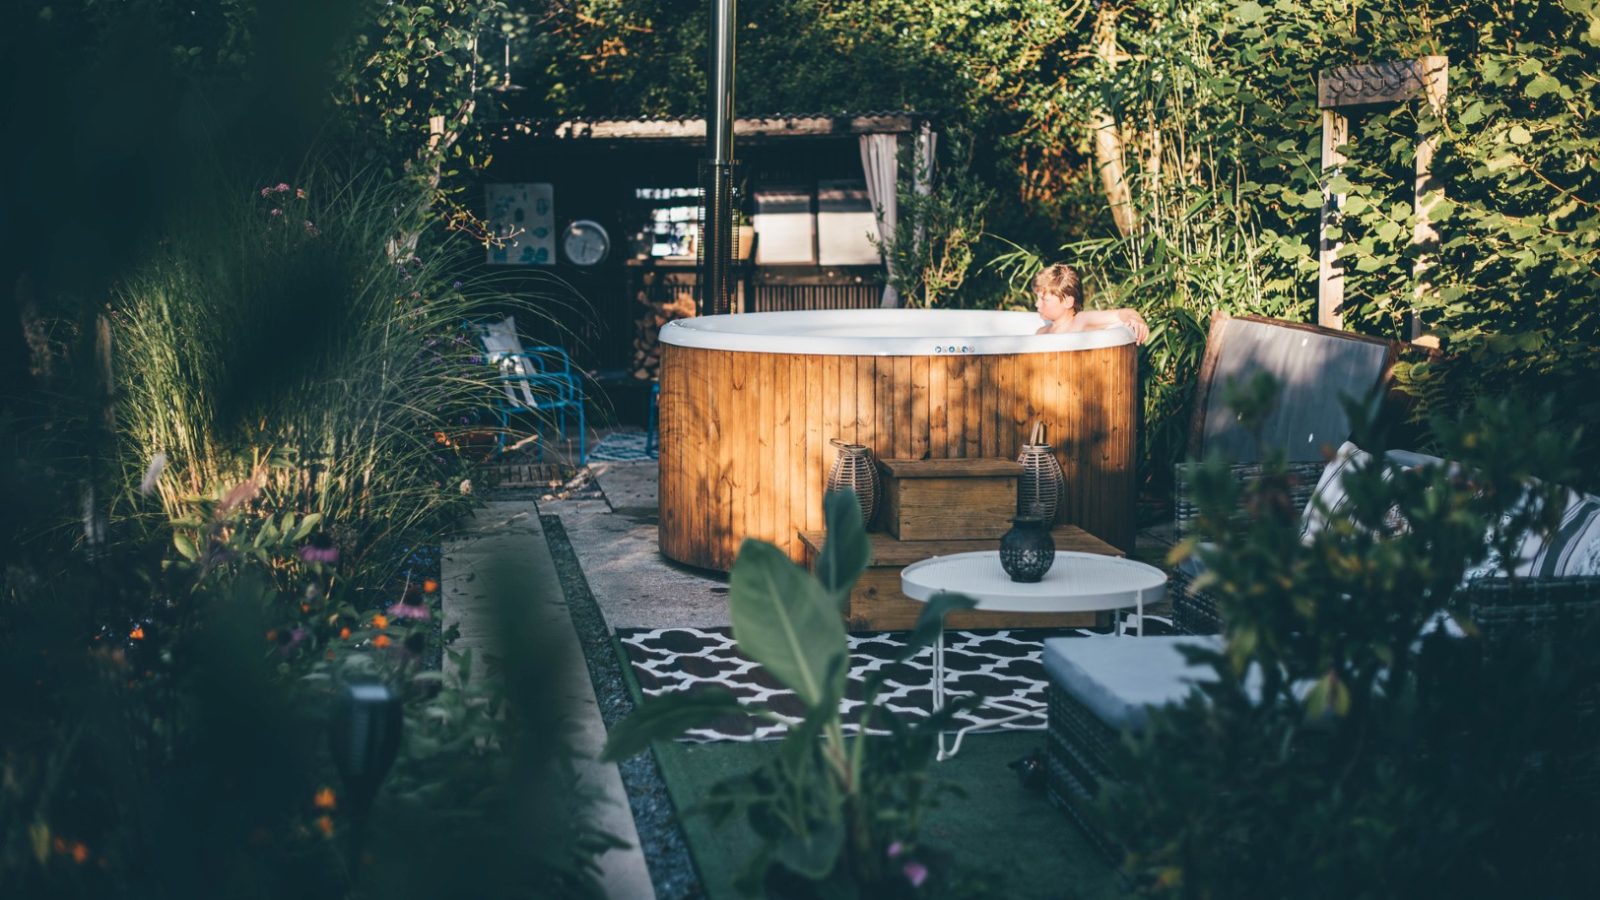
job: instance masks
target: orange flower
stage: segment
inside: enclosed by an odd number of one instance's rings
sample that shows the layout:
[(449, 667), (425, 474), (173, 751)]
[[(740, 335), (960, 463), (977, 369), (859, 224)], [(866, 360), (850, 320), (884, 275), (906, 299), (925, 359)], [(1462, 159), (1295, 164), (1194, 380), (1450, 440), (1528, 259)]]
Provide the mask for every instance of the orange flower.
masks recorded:
[(347, 627), (342, 627), (339, 633), (339, 637), (341, 640), (348, 639), (351, 635), (351, 629)]
[(387, 635), (380, 635), (373, 639), (373, 647), (382, 648), (389, 646), (391, 642)]
[(71, 853), (73, 861), (80, 865), (87, 861), (89, 854), (88, 848), (82, 841), (74, 842), (71, 849)]
[(334, 833), (334, 824), (330, 816), (322, 815), (316, 821), (316, 825), (326, 837), (332, 837)]
[(390, 623), (386, 615), (380, 614), (375, 614), (372, 618), (371, 622), (374, 627), (380, 629), (386, 629)]
[(422, 586), (424, 593), (429, 594), (436, 593), (439, 589), (439, 585), (437, 581), (433, 579), (425, 579)]
[(328, 787), (324, 787), (317, 791), (314, 797), (314, 806), (319, 809), (332, 810), (336, 808), (336, 796), (334, 791)]
[(302, 603), (300, 605), (302, 613), (309, 613), (310, 607), (309, 603)]
[(275, 642), (277, 638), (277, 633), (276, 629), (266, 631), (266, 640), (269, 642)]
[(141, 625), (135, 625), (129, 635), (130, 640), (145, 640), (145, 633)]

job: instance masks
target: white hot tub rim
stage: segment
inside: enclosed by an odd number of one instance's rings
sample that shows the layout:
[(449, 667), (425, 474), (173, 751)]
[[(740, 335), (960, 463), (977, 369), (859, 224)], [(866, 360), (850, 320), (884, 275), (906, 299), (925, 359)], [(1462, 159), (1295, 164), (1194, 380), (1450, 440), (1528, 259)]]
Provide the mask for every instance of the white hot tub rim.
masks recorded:
[(697, 349), (806, 355), (885, 356), (934, 356), (1024, 354), (1100, 349), (1134, 343), (1132, 333), (1122, 327), (1066, 334), (1040, 335), (1034, 333), (1043, 321), (1033, 312), (960, 310), (855, 309), (760, 312), (685, 318), (666, 323), (658, 334), (663, 344)]

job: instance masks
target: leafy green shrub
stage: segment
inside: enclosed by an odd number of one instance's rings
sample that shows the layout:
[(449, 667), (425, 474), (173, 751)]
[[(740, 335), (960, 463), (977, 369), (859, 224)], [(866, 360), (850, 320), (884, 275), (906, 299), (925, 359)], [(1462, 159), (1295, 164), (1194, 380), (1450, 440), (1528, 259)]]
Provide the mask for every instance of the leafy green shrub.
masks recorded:
[[(886, 670), (868, 674), (860, 726), (888, 729), (888, 735), (846, 738), (840, 711), (849, 663), (841, 610), (871, 554), (854, 492), (840, 491), (824, 499), (828, 539), (818, 559), (814, 578), (793, 563), (776, 546), (746, 539), (730, 576), (729, 607), (738, 648), (796, 695), (807, 710), (801, 723), (789, 727), (777, 756), (754, 771), (718, 783), (701, 809), (720, 822), (742, 812), (764, 843), (739, 882), (746, 893), (796, 897), (911, 896), (924, 885), (933, 896), (962, 896), (964, 881), (936, 855), (917, 843), (921, 807), (926, 803), (926, 768), (933, 760), (937, 734), (960, 711), (976, 704), (975, 697), (956, 698), (928, 719), (909, 725), (879, 710), (874, 702)], [(742, 706), (735, 695), (717, 687), (649, 699), (612, 731), (602, 759), (620, 760), (725, 715), (750, 715), (781, 723), (787, 721), (767, 708)], [(941, 636), (945, 613), (975, 605), (970, 598), (942, 593), (929, 602), (897, 657), (905, 661)]]
[[(1206, 565), (1205, 588), (1221, 600), (1227, 636), (1224, 650), (1191, 654), (1215, 679), (1182, 704), (1157, 712), (1120, 765), (1125, 780), (1101, 798), (1127, 852), (1124, 868), (1145, 893), (1227, 897), (1330, 896), (1581, 896), (1597, 885), (1596, 850), (1593, 692), (1600, 679), (1592, 650), (1596, 623), (1533, 639), (1482, 635), (1462, 606), (1457, 587), (1464, 573), (1493, 553), (1509, 557), (1528, 528), (1549, 528), (1559, 513), (1558, 489), (1529, 475), (1567, 476), (1574, 437), (1549, 428), (1550, 409), (1483, 401), (1469, 418), (1436, 421), (1437, 437), (1459, 464), (1404, 468), (1380, 457), (1345, 476), (1347, 500), (1329, 525), (1303, 544), (1281, 469), (1243, 488), (1218, 464), (1207, 465), (1195, 478), (1202, 514), (1200, 535), (1180, 552), (1197, 552)], [(1465, 636), (1425, 627), (1446, 609)], [(1365, 430), (1356, 438), (1362, 446), (1382, 447), (1382, 436)]]

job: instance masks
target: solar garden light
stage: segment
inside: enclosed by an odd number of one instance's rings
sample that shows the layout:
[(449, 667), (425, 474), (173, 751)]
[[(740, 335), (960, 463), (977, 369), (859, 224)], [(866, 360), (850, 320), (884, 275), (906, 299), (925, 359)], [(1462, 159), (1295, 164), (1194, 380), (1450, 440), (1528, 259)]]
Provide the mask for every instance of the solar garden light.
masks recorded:
[(364, 679), (346, 683), (336, 699), (330, 726), (330, 746), (334, 764), (344, 784), (356, 825), (352, 840), (355, 858), (359, 859), (360, 840), (371, 805), (397, 754), (403, 723), (401, 699), (398, 694), (382, 681)]

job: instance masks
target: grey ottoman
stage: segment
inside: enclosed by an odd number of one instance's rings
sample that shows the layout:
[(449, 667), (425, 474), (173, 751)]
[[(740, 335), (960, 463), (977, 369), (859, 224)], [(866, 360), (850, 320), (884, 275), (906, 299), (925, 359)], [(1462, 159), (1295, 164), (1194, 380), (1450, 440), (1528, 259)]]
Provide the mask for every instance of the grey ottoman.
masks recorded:
[(1114, 861), (1121, 856), (1089, 807), (1102, 781), (1117, 779), (1110, 762), (1113, 750), (1124, 732), (1138, 732), (1146, 726), (1149, 709), (1184, 699), (1198, 681), (1211, 675), (1210, 670), (1191, 667), (1178, 648), (1186, 645), (1220, 650), (1223, 641), (1219, 636), (1131, 637), (1056, 638), (1045, 641), (1042, 658), (1048, 679), (1047, 788), (1051, 800), (1066, 810), (1102, 852)]

